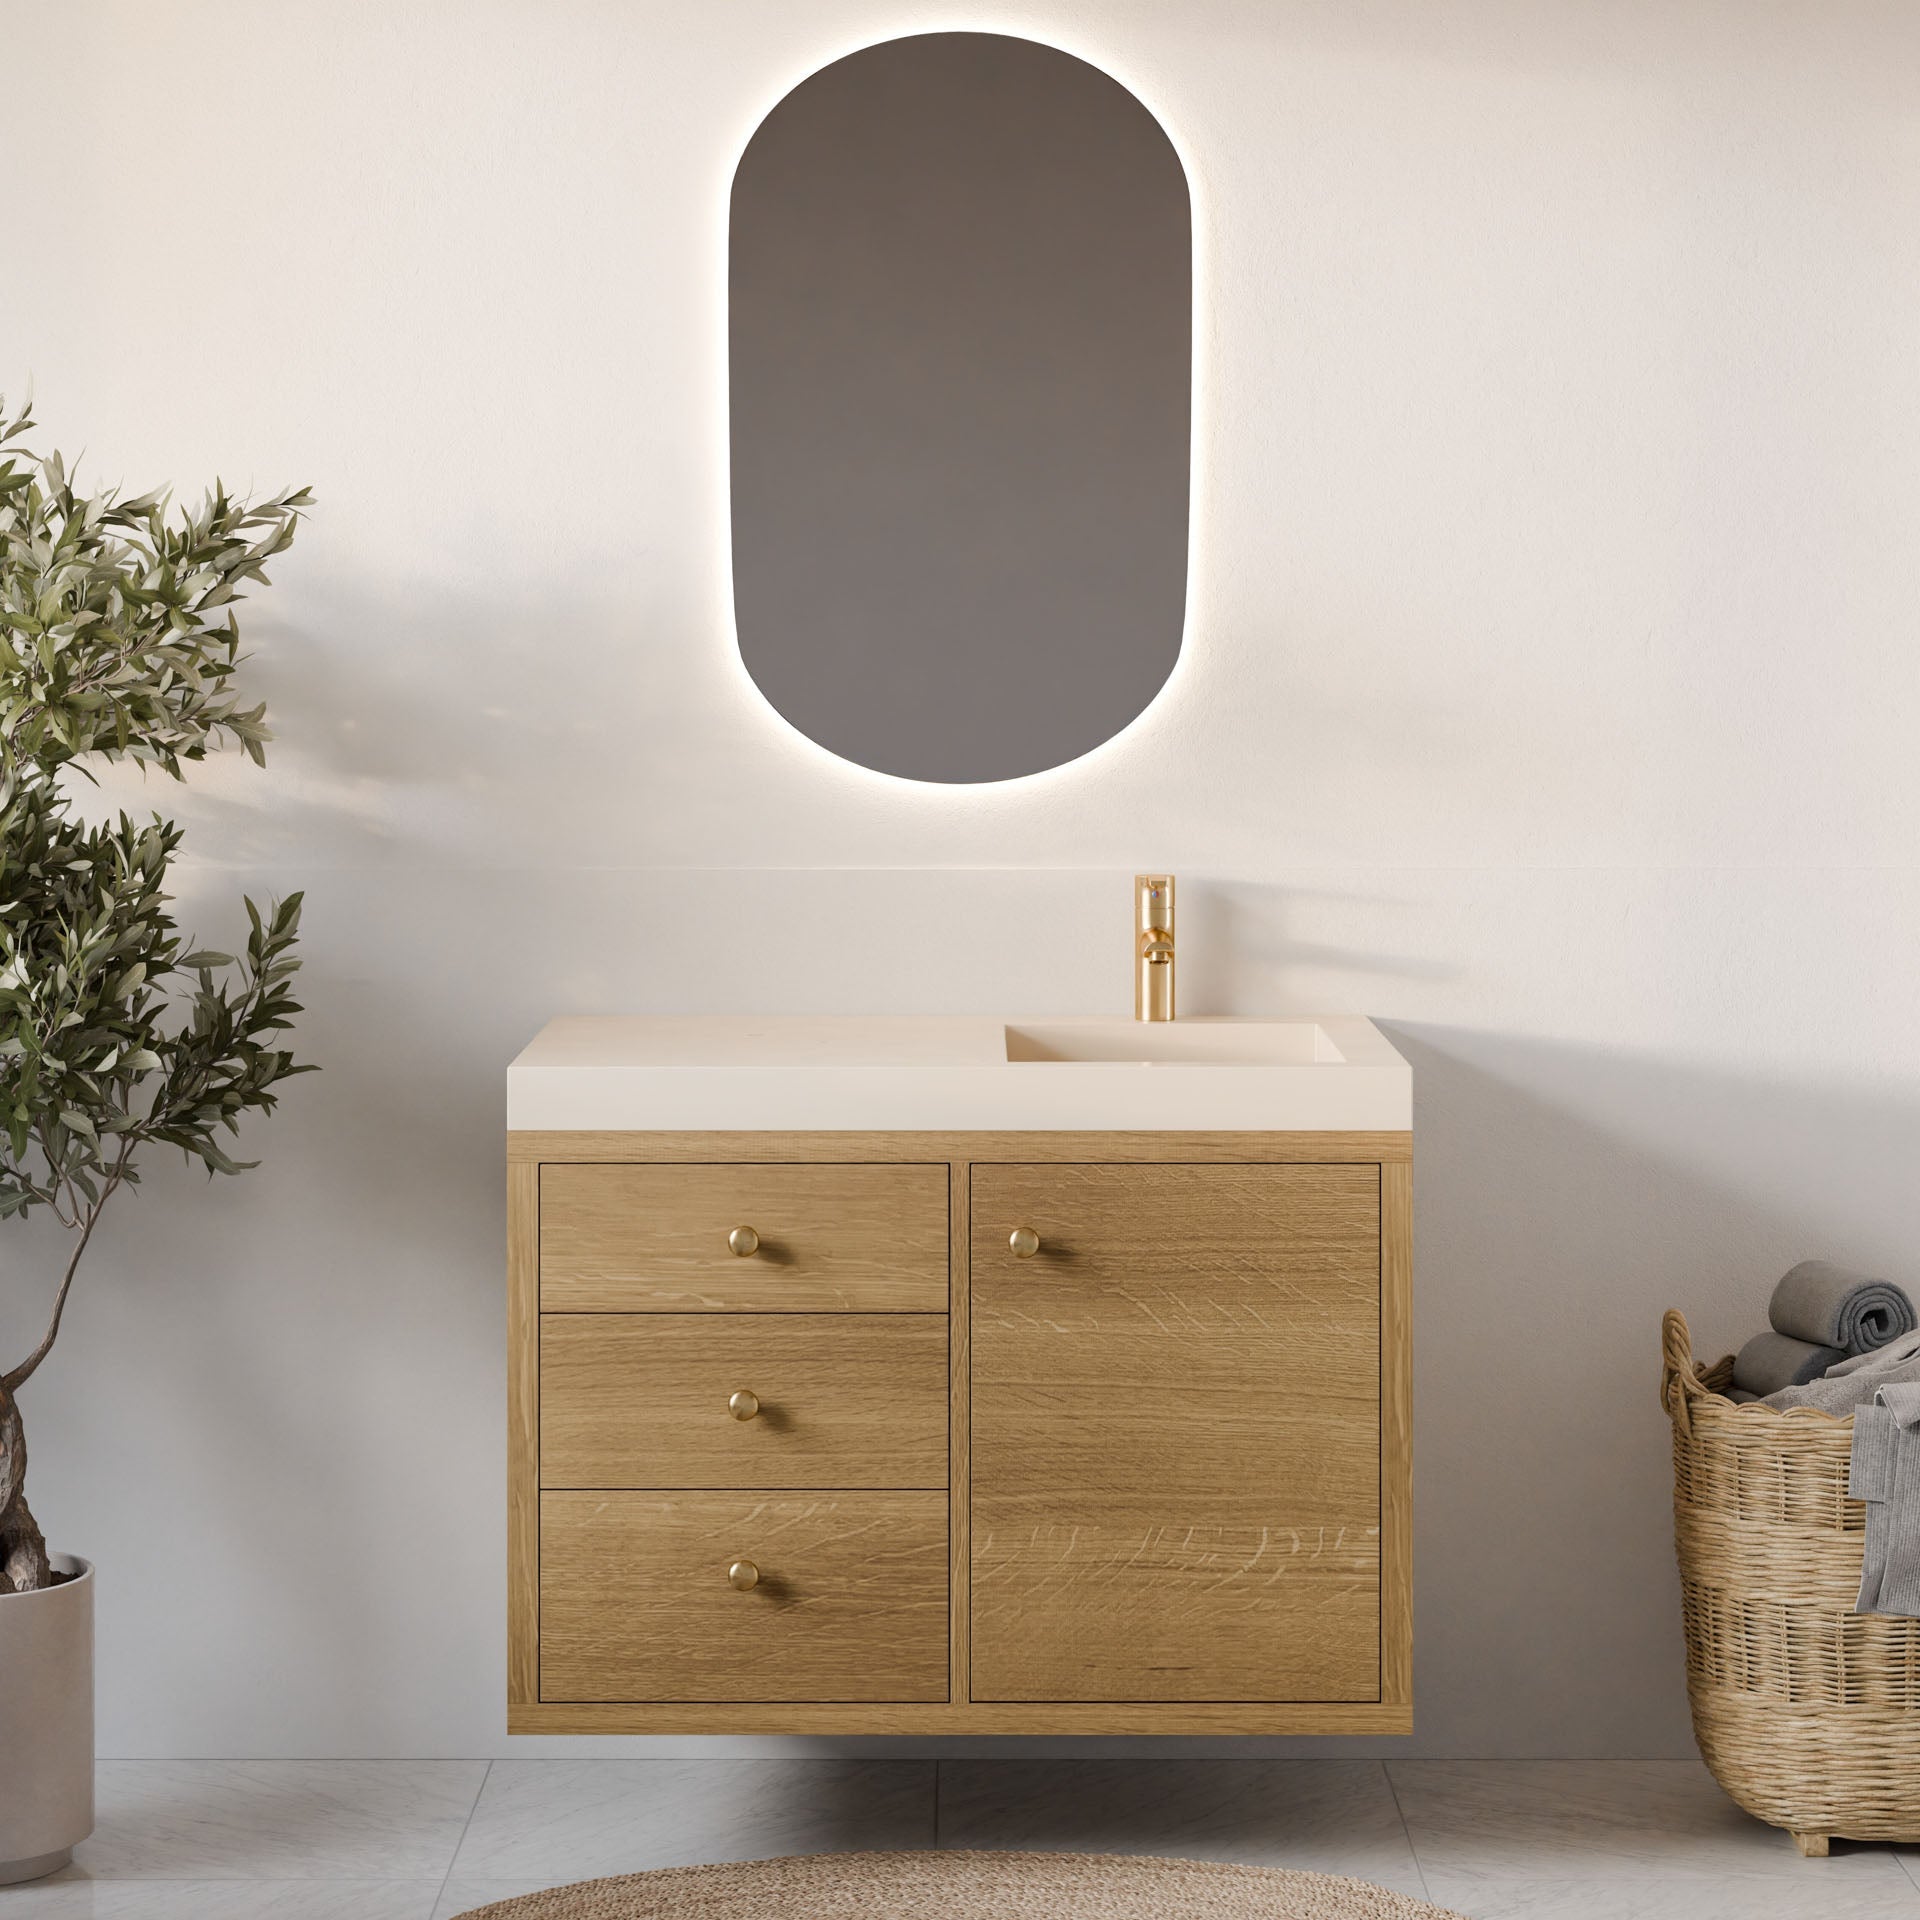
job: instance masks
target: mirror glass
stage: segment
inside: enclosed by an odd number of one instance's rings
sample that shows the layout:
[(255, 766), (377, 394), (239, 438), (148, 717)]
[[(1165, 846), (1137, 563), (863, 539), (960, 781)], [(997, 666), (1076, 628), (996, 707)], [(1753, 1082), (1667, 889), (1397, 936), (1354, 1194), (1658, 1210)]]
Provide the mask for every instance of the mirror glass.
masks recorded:
[(863, 766), (925, 781), (980, 782), (1026, 775), (1076, 758), (1127, 726), (1164, 685), (1182, 645), (1188, 565), (1191, 360), (1191, 214), (1185, 171), (1157, 119), (1113, 78), (1063, 51), (1010, 36), (965, 32), (910, 36), (867, 48), (814, 73), (767, 114), (742, 156), (732, 190), (729, 261), (731, 482), (735, 621), (744, 665), (772, 705), (812, 740)]

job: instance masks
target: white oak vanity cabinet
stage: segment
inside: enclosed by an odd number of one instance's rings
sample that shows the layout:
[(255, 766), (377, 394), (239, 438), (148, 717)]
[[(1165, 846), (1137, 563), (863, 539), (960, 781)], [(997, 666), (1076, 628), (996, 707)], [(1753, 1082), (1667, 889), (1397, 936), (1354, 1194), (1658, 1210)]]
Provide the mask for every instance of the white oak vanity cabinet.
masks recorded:
[[(693, 1046), (725, 1056), (720, 1023), (558, 1022), (519, 1062), (509, 1137), (510, 1543), (509, 1727), (515, 1732), (1400, 1732), (1410, 1728), (1410, 1130), (1401, 1126), (794, 1126), (795, 1112), (914, 1119), (912, 1046), (850, 1090), (834, 1080), (833, 1041), (857, 1054), (877, 1023), (802, 1022), (827, 1066), (768, 1066), (792, 1085), (711, 1087), (672, 1055)], [(1405, 1068), (1362, 1021), (1309, 1066), (1371, 1066), (1404, 1092)], [(960, 1117), (1061, 1096), (1053, 1084), (990, 1090), (1005, 1053), (975, 1063), (987, 1083)], [(1133, 1090), (1097, 1079), (1085, 1096), (1124, 1121)], [(1345, 1117), (1405, 1119), (1379, 1087)], [(1175, 1076), (1173, 1099), (1230, 1104), (1250, 1087), (1191, 1091)], [(1306, 1094), (1337, 1109), (1356, 1089), (1305, 1081)], [(713, 1125), (757, 1101), (776, 1126)], [(634, 1071), (566, 1068), (592, 1050)], [(696, 1125), (600, 1125), (667, 1115)]]

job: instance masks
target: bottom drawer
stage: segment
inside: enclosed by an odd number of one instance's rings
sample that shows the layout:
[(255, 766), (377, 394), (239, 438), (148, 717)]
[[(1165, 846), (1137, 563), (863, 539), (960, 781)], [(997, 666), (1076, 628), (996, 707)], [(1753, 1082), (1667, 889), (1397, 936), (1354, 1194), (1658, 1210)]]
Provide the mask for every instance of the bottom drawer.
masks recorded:
[[(830, 1494), (653, 1493), (557, 1491), (542, 1495), (540, 1537), (540, 1698), (548, 1702), (637, 1701), (945, 1701), (948, 1697), (948, 1507), (945, 1493), (864, 1491)], [(744, 1561), (759, 1573), (751, 1588), (735, 1586), (729, 1571)]]

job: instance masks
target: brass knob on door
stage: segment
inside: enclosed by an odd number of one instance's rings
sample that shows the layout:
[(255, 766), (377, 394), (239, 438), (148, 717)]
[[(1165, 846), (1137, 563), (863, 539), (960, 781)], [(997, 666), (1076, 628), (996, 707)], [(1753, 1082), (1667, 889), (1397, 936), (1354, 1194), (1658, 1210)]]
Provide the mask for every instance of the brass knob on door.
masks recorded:
[(730, 1250), (735, 1256), (746, 1257), (751, 1255), (760, 1247), (760, 1237), (751, 1226), (742, 1225), (736, 1227), (729, 1233), (727, 1243)]
[(1028, 1228), (1018, 1226), (1009, 1235), (1009, 1247), (1016, 1258), (1031, 1258), (1039, 1251), (1041, 1243), (1038, 1234)]
[(735, 1589), (742, 1592), (751, 1590), (759, 1583), (760, 1575), (757, 1565), (749, 1559), (740, 1559), (731, 1564), (727, 1571), (728, 1582)]
[(760, 1403), (754, 1393), (744, 1389), (733, 1392), (727, 1403), (728, 1411), (735, 1420), (744, 1422), (755, 1418), (760, 1411)]

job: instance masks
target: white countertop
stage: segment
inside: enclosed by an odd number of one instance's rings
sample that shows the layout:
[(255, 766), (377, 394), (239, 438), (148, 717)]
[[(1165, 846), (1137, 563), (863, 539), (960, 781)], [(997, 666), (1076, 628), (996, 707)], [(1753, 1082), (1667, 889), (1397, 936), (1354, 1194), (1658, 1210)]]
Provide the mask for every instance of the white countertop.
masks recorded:
[(1370, 1022), (1353, 1016), (1276, 1020), (1200, 1019), (1153, 1025), (1120, 1020), (959, 1016), (685, 1016), (572, 1016), (550, 1022), (508, 1068), (508, 1126), (511, 1131), (743, 1130), (948, 1131), (1031, 1130), (1402, 1131), (1411, 1127), (1411, 1070)]

